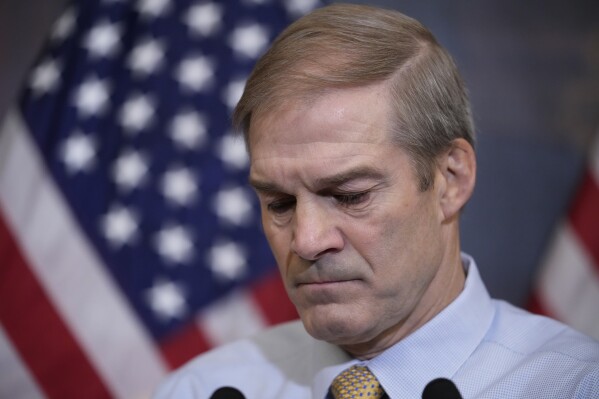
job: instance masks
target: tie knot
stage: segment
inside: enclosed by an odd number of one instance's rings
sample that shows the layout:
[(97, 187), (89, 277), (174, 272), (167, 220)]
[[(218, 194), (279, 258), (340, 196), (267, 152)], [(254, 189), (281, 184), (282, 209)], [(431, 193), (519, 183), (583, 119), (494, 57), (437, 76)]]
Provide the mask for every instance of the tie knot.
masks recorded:
[(380, 384), (376, 378), (367, 367), (359, 366), (354, 365), (340, 373), (334, 380), (331, 387), (331, 391), (335, 399), (350, 399), (354, 398), (373, 399), (382, 398), (384, 392)]

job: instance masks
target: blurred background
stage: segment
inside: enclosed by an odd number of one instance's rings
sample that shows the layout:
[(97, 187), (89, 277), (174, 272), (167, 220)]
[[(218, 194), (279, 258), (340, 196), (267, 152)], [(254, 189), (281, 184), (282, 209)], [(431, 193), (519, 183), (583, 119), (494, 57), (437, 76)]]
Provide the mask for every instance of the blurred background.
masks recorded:
[[(476, 2), (462, 0), (448, 1), (437, 0), (417, 1), (373, 1), (354, 2), (397, 9), (419, 20), (430, 29), (455, 58), (469, 89), (477, 128), (479, 173), (475, 194), (463, 213), (462, 248), (475, 258), (491, 294), (520, 306), (532, 306), (536, 309), (543, 308), (534, 297), (539, 284), (541, 270), (548, 262), (558, 236), (565, 225), (568, 213), (579, 192), (579, 187), (585, 184), (585, 174), (589, 164), (588, 158), (599, 126), (599, 2), (590, 0), (578, 0), (567, 2), (554, 0), (544, 1), (491, 0)], [(263, 310), (278, 304), (283, 291), (272, 275), (273, 265), (267, 253), (254, 253), (247, 249), (240, 252), (247, 255), (248, 267), (254, 267), (251, 262), (262, 262), (255, 273), (250, 271), (237, 276), (240, 266), (230, 259), (220, 268), (212, 266), (211, 270), (216, 279), (214, 283), (207, 277), (190, 271), (180, 272), (172, 264), (185, 263), (186, 259), (185, 236), (180, 230), (160, 229), (173, 233), (175, 243), (171, 247), (170, 263), (166, 261), (163, 274), (159, 274), (160, 265), (154, 265), (154, 260), (145, 257), (168, 258), (169, 249), (157, 250), (158, 255), (146, 251), (142, 262), (138, 262), (133, 253), (112, 255), (110, 245), (98, 244), (92, 257), (107, 264), (106, 285), (125, 292), (123, 301), (140, 319), (142, 334), (149, 348), (155, 341), (160, 341), (158, 352), (150, 355), (158, 365), (143, 377), (127, 377), (131, 380), (147, 378), (157, 380), (170, 368), (176, 367), (197, 353), (237, 337), (231, 330), (238, 328), (242, 334), (255, 331), (266, 325), (293, 318), (294, 314), (288, 305), (281, 305), (282, 312)], [(56, 133), (43, 130), (50, 125), (57, 129), (72, 122), (77, 112), (70, 109), (60, 122), (51, 114), (61, 112), (55, 105), (36, 103), (40, 99), (32, 92), (30, 71), (37, 59), (42, 63), (45, 58), (39, 55), (51, 32), (57, 31), (53, 25), (65, 7), (66, 1), (3, 0), (0, 4), (0, 117), (8, 115), (19, 104), (24, 119), (29, 121), (34, 138), (41, 152), (50, 149), (49, 155), (43, 154), (39, 165), (45, 165), (64, 190), (65, 201), (74, 207), (74, 224), (81, 223), (82, 236), (94, 243), (101, 240), (100, 234), (92, 232), (96, 225), (79, 215), (105, 211), (115, 201), (107, 199), (105, 204), (93, 205), (94, 199), (109, 192), (115, 192), (125, 198), (120, 203), (131, 204), (139, 199), (127, 197), (115, 188), (99, 189), (77, 209), (72, 198), (83, 195), (99, 183), (75, 188), (78, 182), (69, 180), (69, 172), (60, 172), (58, 165), (63, 161), (54, 163), (50, 158), (56, 155), (60, 144)], [(55, 262), (44, 256), (53, 251), (37, 255), (24, 255), (33, 244), (19, 244), (21, 234), (41, 240), (36, 232), (40, 229), (51, 235), (55, 220), (47, 215), (41, 217), (42, 221), (27, 230), (14, 226), (24, 219), (29, 223), (34, 216), (30, 215), (15, 219), (5, 215), (3, 238), (17, 242), (11, 250), (5, 249), (11, 245), (0, 246), (0, 304), (0, 319), (2, 323), (0, 333), (0, 397), (68, 397), (70, 382), (55, 387), (46, 374), (53, 361), (45, 360), (55, 355), (39, 344), (33, 347), (23, 338), (23, 334), (36, 336), (28, 326), (44, 326), (44, 322), (35, 322), (28, 319), (28, 314), (35, 306), (35, 296), (26, 295), (15, 301), (16, 292), (29, 291), (22, 277), (16, 277), (9, 264), (20, 256), (14, 254), (20, 252), (24, 263), (49, 263), (52, 271)], [(164, 212), (173, 212), (172, 220), (191, 218), (188, 223), (210, 217), (216, 220), (206, 231), (193, 233), (194, 239), (200, 240), (211, 235), (222, 237), (220, 241), (210, 243), (209, 254), (215, 254), (215, 249), (232, 248), (237, 239), (235, 227), (241, 227), (248, 235), (259, 236), (255, 219), (250, 226), (235, 221), (244, 219), (244, 214), (232, 211), (233, 216), (224, 216), (228, 221), (219, 233), (219, 218), (189, 211), (171, 210), (168, 206)], [(221, 194), (219, 202), (231, 200), (232, 207), (249, 207), (255, 210), (255, 202), (241, 195), (235, 196), (245, 173), (243, 167), (232, 172), (231, 182), (221, 185), (219, 179), (229, 179), (224, 174), (228, 169), (222, 165), (202, 176), (198, 191), (214, 189)], [(132, 34), (127, 37), (127, 30), (131, 25), (138, 29), (144, 21), (159, 17), (159, 12), (183, 13), (181, 4), (172, 5), (170, 11), (167, 1), (131, 1), (138, 5), (138, 16), (110, 11), (106, 20), (111, 21), (119, 16), (127, 16), (120, 22), (119, 31), (122, 35), (121, 51), (133, 46)], [(139, 392), (140, 397), (151, 388), (140, 381), (131, 388), (107, 371), (100, 371), (97, 385), (109, 385), (94, 392), (95, 397), (133, 397), (130, 392)], [(201, 77), (182, 78), (179, 74), (178, 85), (187, 87), (177, 101), (185, 102), (187, 111), (198, 105), (210, 104), (210, 89), (202, 93)], [(82, 327), (76, 327), (69, 340), (82, 341), (82, 358), (93, 344), (88, 342), (99, 338), (111, 342), (104, 333), (107, 321), (87, 319)], [(221, 78), (231, 83), (240, 75), (248, 72), (255, 57), (246, 55), (244, 59), (237, 58), (231, 36), (227, 36), (230, 44), (234, 49), (231, 62), (214, 71), (214, 84), (219, 85)], [(271, 23), (270, 38), (304, 8), (310, 8), (312, 1), (286, 1), (287, 15), (261, 12), (258, 20), (265, 24)], [(253, 2), (267, 8), (267, 1), (234, 1), (226, 7), (239, 7), (234, 16), (229, 16), (223, 4), (220, 13), (210, 14), (208, 9), (202, 9), (203, 15), (216, 15), (220, 20), (216, 36), (224, 34), (236, 20), (246, 24), (249, 17), (241, 12)], [(113, 83), (113, 94), (107, 101), (124, 102), (127, 94), (123, 92), (130, 85), (132, 91), (147, 93), (165, 88), (158, 88), (138, 77), (122, 83)], [(218, 136), (227, 137), (227, 104), (216, 110), (207, 105), (208, 130), (218, 131)], [(47, 303), (57, 302), (53, 289), (61, 292), (69, 277), (64, 270), (60, 283), (40, 282), (39, 296), (48, 295)], [(193, 152), (188, 148), (179, 159), (174, 151), (168, 155), (180, 160), (179, 164), (198, 166), (196, 159), (206, 151), (220, 148), (215, 144)], [(8, 145), (15, 145), (13, 140), (4, 139), (0, 145), (0, 174), (9, 169), (9, 161), (2, 161), (2, 154), (17, 153)], [(221, 289), (200, 298), (189, 292), (199, 290), (195, 278), (203, 284), (221, 284)], [(211, 18), (196, 16), (196, 22), (186, 22), (189, 30), (200, 36), (206, 34), (199, 26), (210, 24)], [(56, 60), (61, 51), (66, 51), (73, 58), (77, 49), (73, 47), (66, 49), (52, 43), (48, 50)], [(156, 142), (130, 141), (135, 148), (145, 146), (146, 156), (151, 149), (165, 146)], [(77, 329), (88, 330), (89, 323), (104, 324), (98, 328), (101, 333), (91, 333), (85, 338), (81, 338)], [(214, 48), (216, 42), (209, 42), (205, 48), (197, 47), (198, 53), (207, 53), (214, 57), (221, 56)], [(82, 70), (92, 66), (77, 60), (77, 67), (72, 69), (74, 80), (81, 80)], [(104, 370), (110, 367), (92, 355), (87, 368)], [(97, 74), (99, 78), (107, 77), (109, 72), (117, 74), (121, 69), (100, 65)], [(72, 321), (61, 313), (70, 313), (57, 304), (57, 319), (65, 318), (63, 329), (68, 330)], [(150, 36), (167, 35), (167, 26), (156, 22)], [(179, 140), (191, 148), (199, 139), (192, 130), (186, 138)], [(92, 127), (91, 122), (86, 121), (81, 129), (91, 129), (101, 136), (107, 124)], [(182, 55), (184, 44), (174, 44), (174, 35), (168, 38), (176, 56)], [(143, 267), (142, 263), (152, 270), (152, 278), (148, 281), (138, 276)], [(13, 185), (0, 185), (1, 199), (7, 201)], [(108, 4), (128, 3), (124, 0), (106, 1), (103, 6), (87, 7), (101, 13)], [(247, 309), (247, 296), (253, 298), (261, 310)], [(131, 299), (138, 291), (150, 299), (150, 307), (140, 299)], [(124, 272), (118, 262), (132, 263), (139, 267)], [(262, 312), (260, 323), (250, 320), (252, 312)], [(156, 120), (167, 120), (166, 111), (158, 110)], [(189, 285), (174, 286), (175, 277), (186, 280)], [(198, 328), (190, 330), (188, 324), (191, 318), (198, 327), (203, 337), (198, 336)], [(263, 247), (264, 243), (251, 241), (246, 245), (252, 248)], [(246, 37), (253, 37), (256, 44), (256, 32), (251, 30), (244, 30)], [(213, 213), (222, 217), (219, 205), (212, 204)], [(586, 207), (597, 212), (599, 202), (592, 202)], [(193, 258), (192, 264), (205, 262), (206, 256)], [(94, 15), (88, 14), (86, 24), (93, 25)], [(154, 227), (139, 222), (140, 230)], [(289, 13), (289, 4), (298, 3), (293, 12)], [(69, 102), (63, 96), (52, 103)], [(219, 314), (230, 312), (223, 323)], [(201, 286), (204, 293), (212, 290), (211, 286)], [(158, 170), (156, 165), (149, 168), (149, 175)], [(150, 205), (151, 210), (162, 209), (162, 205)], [(38, 182), (33, 182), (33, 193), (37, 193)], [(184, 3), (204, 5), (208, 3), (199, 1)], [(163, 70), (171, 60), (166, 55)], [(61, 78), (65, 81), (71, 78), (66, 72)], [(159, 102), (163, 94), (157, 94), (154, 101)], [(243, 157), (236, 154), (236, 158), (243, 165)], [(85, 313), (85, 309), (77, 309), (74, 314)], [(155, 318), (151, 311), (160, 313), (161, 317)], [(119, 152), (117, 143), (111, 152)], [(36, 265), (33, 274), (41, 273)], [(227, 303), (232, 304), (228, 310), (223, 310)], [(82, 38), (85, 27), (79, 27)], [(187, 120), (198, 131), (196, 116), (195, 125)], [(174, 198), (185, 198), (185, 188), (182, 195)], [(213, 121), (220, 115), (221, 123)], [(599, 300), (593, 293), (591, 301)], [(109, 53), (97, 57), (109, 58)], [(125, 136), (129, 134), (124, 126), (123, 131)], [(596, 314), (587, 317), (597, 320)], [(195, 240), (190, 246), (199, 246)], [(591, 279), (599, 280), (596, 273)], [(78, 263), (72, 259), (64, 262)], [(26, 164), (28, 159), (19, 159)], [(224, 284), (223, 275), (228, 279)], [(52, 259), (62, 259), (61, 255)], [(149, 351), (144, 347), (140, 351)], [(28, 214), (21, 209), (20, 213)]]

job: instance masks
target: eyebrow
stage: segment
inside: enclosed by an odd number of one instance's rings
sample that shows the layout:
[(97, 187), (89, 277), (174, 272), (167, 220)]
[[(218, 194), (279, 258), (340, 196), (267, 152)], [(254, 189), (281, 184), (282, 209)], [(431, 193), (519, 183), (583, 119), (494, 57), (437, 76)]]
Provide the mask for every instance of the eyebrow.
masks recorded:
[(249, 183), (257, 192), (265, 193), (282, 192), (282, 190), (277, 184), (261, 181), (250, 177), (249, 179)]
[(354, 180), (362, 179), (383, 180), (384, 176), (380, 170), (367, 166), (361, 166), (334, 175), (316, 179), (315, 183), (315, 187), (320, 188), (333, 187), (337, 187)]
[[(314, 187), (316, 192), (327, 188), (340, 186), (351, 181), (361, 179), (384, 180), (384, 176), (382, 172), (370, 166), (361, 166), (334, 175), (318, 178), (315, 180)], [(250, 177), (249, 184), (257, 191), (263, 193), (283, 192), (284, 190), (278, 185), (274, 183), (263, 181)]]

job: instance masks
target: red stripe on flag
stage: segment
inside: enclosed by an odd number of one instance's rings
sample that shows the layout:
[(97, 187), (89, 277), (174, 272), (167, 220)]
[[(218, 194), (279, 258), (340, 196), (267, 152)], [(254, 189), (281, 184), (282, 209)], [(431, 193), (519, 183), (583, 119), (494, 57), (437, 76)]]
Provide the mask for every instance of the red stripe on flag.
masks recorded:
[(598, 232), (599, 224), (599, 186), (588, 170), (585, 173), (582, 184), (577, 194), (569, 214), (570, 222), (574, 231), (584, 247), (586, 252), (591, 255), (594, 264), (599, 272), (599, 236)]
[(177, 332), (171, 335), (162, 342), (160, 346), (161, 351), (164, 358), (167, 362), (171, 369), (176, 369), (190, 360), (197, 355), (206, 351), (211, 348), (207, 340), (195, 323), (191, 322)]
[(111, 395), (55, 309), (41, 286), (27, 264), (16, 241), (9, 230), (1, 213), (0, 215), (0, 320), (17, 351), (46, 395), (51, 398), (110, 398)]
[(297, 310), (289, 299), (279, 274), (276, 269), (270, 275), (266, 276), (253, 285), (251, 289), (251, 294), (259, 306), (269, 324), (273, 325), (284, 322), (296, 319), (298, 318)]
[(546, 303), (539, 298), (539, 292), (533, 292), (527, 303), (525, 308), (534, 313), (551, 317), (555, 317), (551, 311), (547, 308)]

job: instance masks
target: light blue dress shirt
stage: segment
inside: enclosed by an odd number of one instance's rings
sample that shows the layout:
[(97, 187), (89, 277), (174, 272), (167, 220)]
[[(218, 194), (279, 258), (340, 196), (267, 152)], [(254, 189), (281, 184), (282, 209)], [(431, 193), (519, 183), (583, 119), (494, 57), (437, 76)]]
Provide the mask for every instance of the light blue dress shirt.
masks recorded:
[(420, 398), (427, 383), (438, 377), (449, 378), (455, 383), (465, 399), (476, 398), (494, 399), (541, 398), (565, 399), (570, 398), (599, 399), (599, 343), (554, 320), (528, 313), (505, 302), (491, 299), (480, 277), (474, 261), (467, 255), (462, 256), (467, 276), (464, 290), (448, 307), (419, 329), (375, 358), (364, 362), (353, 359), (337, 347), (311, 338), (299, 322), (288, 323), (253, 337), (220, 348), (198, 357), (170, 377), (157, 391), (155, 399), (207, 399), (219, 387), (228, 386), (237, 388), (249, 399), (285, 398), (290, 399), (325, 398), (332, 380), (343, 370), (353, 364), (367, 365), (378, 379), (391, 399)]

